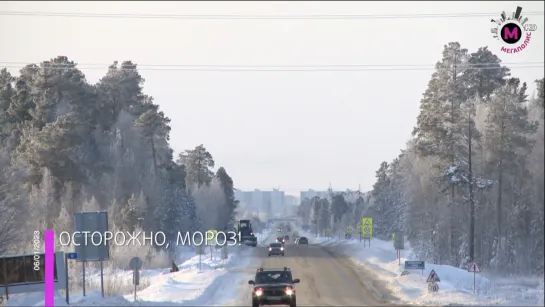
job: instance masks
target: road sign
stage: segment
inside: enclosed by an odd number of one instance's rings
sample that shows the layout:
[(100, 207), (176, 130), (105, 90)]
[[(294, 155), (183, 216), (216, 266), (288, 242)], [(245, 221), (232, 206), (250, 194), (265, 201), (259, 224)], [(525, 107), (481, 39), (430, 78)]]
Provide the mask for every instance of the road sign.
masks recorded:
[(428, 286), (428, 291), (433, 292), (438, 292), (439, 288), (438, 284), (434, 283), (429, 283)]
[(138, 257), (133, 257), (130, 261), (129, 266), (132, 270), (136, 271), (141, 269), (143, 264), (141, 259)]
[(197, 255), (201, 255), (205, 254), (205, 252), (204, 248), (202, 244), (198, 245), (196, 245), (196, 253)]
[(468, 272), (472, 272), (477, 273), (481, 272), (476, 262), (474, 260), (470, 266), (469, 265)]
[[(75, 247), (75, 251), (78, 255), (77, 262), (99, 261), (104, 261), (109, 260), (109, 244), (104, 244), (110, 241), (107, 241), (103, 238), (108, 231), (108, 212), (78, 212), (74, 214), (74, 223), (75, 231), (74, 240), (77, 245)], [(93, 244), (92, 238), (95, 232), (97, 232), (101, 235), (95, 234), (94, 238), (95, 242), (101, 241), (101, 244)], [(81, 232), (89, 232), (86, 234)]]
[(400, 232), (396, 232), (395, 235), (395, 237), (394, 246), (396, 250), (403, 250), (404, 248), (404, 233)]
[(77, 255), (79, 254), (75, 253), (67, 253), (67, 259), (77, 259)]
[[(216, 245), (217, 235), (218, 231), (216, 230), (208, 230), (206, 233), (206, 242), (208, 246), (214, 246)], [(212, 236), (212, 238), (209, 237)]]
[(425, 261), (405, 261), (405, 269), (407, 270), (411, 269), (416, 270), (416, 269), (420, 270), (424, 270), (425, 268)]
[(372, 218), (363, 218), (362, 221), (362, 226), (363, 224), (362, 231), (362, 236), (365, 237), (372, 237)]
[(435, 271), (436, 270), (432, 270), (426, 281), (426, 282), (431, 283), (440, 282), (440, 278), (439, 277)]
[(473, 291), (475, 294), (476, 290), (476, 273), (477, 273), (481, 272), (476, 262), (477, 261), (473, 261), (468, 268), (468, 272), (473, 272), (474, 274), (473, 287)]

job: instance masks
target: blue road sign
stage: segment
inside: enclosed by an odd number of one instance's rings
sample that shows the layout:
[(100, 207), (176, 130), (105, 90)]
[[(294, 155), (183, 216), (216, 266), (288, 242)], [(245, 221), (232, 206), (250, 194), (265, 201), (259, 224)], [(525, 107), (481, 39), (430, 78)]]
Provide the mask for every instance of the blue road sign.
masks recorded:
[(405, 269), (424, 270), (425, 268), (425, 261), (405, 261)]
[(70, 259), (77, 259), (77, 253), (67, 253), (67, 258)]

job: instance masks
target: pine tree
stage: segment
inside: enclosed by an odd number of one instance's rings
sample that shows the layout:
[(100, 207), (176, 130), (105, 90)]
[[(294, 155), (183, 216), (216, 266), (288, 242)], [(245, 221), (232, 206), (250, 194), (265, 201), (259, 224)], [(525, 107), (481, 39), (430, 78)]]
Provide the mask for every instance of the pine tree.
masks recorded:
[(377, 213), (377, 217), (374, 221), (374, 233), (379, 235), (383, 240), (388, 234), (388, 227), (386, 224), (391, 216), (391, 209), (390, 190), (389, 192), (390, 185), (390, 181), (387, 172), (389, 167), (388, 163), (383, 161), (380, 166), (375, 175), (376, 181), (373, 187), (372, 194), (374, 202), (374, 208)]
[(165, 234), (166, 242), (170, 242), (169, 246), (174, 248), (178, 232), (182, 232), (184, 228), (184, 202), (182, 191), (178, 188), (171, 185), (167, 185), (162, 196), (159, 201), (156, 213), (158, 220), (157, 222), (161, 230)]
[(184, 219), (188, 221), (186, 225), (186, 231), (189, 231), (191, 233), (202, 230), (202, 222), (199, 216), (198, 217), (197, 205), (190, 191), (184, 191)]
[[(510, 228), (504, 226), (510, 222), (506, 217), (505, 198), (504, 191), (509, 190), (519, 191), (519, 193), (508, 194), (507, 202), (512, 203), (518, 202), (522, 191), (523, 180), (529, 176), (528, 168), (526, 164), (528, 152), (532, 147), (534, 142), (530, 137), (537, 130), (537, 123), (528, 120), (528, 111), (526, 107), (527, 96), (526, 91), (526, 83), (521, 84), (518, 78), (510, 78), (506, 85), (497, 90), (489, 103), (489, 113), (486, 122), (487, 149), (491, 156), (490, 165), (497, 177), (496, 223), (497, 227), (496, 243), (496, 265), (503, 266), (512, 260), (513, 255), (508, 253), (511, 240), (508, 235)], [(523, 206), (521, 203), (516, 206)]]
[(235, 221), (236, 214), (236, 210), (238, 206), (239, 202), (235, 197), (234, 190), (234, 184), (232, 179), (223, 167), (220, 167), (216, 173), (216, 177), (219, 181), (224, 193), (226, 200), (227, 214), (224, 228)]
[(322, 204), (320, 204), (319, 217), (319, 222), (318, 222), (322, 233), (326, 235), (330, 235), (330, 233), (325, 233), (325, 231), (331, 231), (331, 222), (330, 224), (331, 218), (331, 209), (329, 201), (326, 199), (322, 199), (318, 201)]
[(541, 109), (541, 114), (542, 118), (545, 118), (545, 78), (540, 79), (535, 81), (537, 86), (537, 97), (536, 102), (537, 106)]
[(197, 187), (206, 186), (210, 185), (214, 176), (213, 172), (211, 170), (215, 165), (212, 155), (211, 155), (202, 144), (191, 150), (187, 150), (179, 155), (178, 163), (184, 165), (187, 176), (186, 178), (187, 186), (191, 187), (194, 185)]
[(501, 60), (486, 47), (481, 47), (475, 52), (470, 54), (468, 61), (468, 68), (463, 71), (462, 79), (467, 91), (466, 96), (468, 98), (473, 98), (476, 96), (482, 99), (486, 102), (494, 91), (505, 84), (505, 78), (510, 76), (510, 69), (504, 66), (501, 66)]

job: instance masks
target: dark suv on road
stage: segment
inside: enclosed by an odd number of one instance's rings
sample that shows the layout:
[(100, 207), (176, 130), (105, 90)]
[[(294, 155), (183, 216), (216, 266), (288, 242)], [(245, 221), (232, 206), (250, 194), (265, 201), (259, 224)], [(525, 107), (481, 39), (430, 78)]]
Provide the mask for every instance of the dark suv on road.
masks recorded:
[(276, 242), (279, 243), (285, 243), (286, 239), (284, 238), (286, 237), (280, 236), (276, 238)]
[(308, 245), (308, 239), (306, 237), (302, 237), (298, 239), (298, 244), (303, 245)]
[(296, 298), (295, 283), (299, 283), (300, 279), (293, 279), (290, 268), (285, 267), (282, 269), (265, 269), (261, 268), (256, 271), (255, 280), (251, 280), (247, 283), (254, 286), (252, 294), (252, 307), (258, 307), (261, 305), (288, 305), (291, 307), (296, 307)]
[(270, 245), (268, 249), (269, 250), (268, 254), (269, 256), (274, 255), (279, 255), (284, 256), (284, 247), (282, 243), (270, 243)]

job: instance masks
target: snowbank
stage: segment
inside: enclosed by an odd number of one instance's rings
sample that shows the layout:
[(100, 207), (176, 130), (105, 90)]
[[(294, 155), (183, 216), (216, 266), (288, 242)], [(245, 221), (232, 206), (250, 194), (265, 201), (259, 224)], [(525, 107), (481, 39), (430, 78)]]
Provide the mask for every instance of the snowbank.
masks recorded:
[[(425, 271), (415, 270), (407, 270), (412, 274), (401, 276), (404, 269), (404, 261), (409, 260), (421, 260), (413, 258), (410, 245), (406, 240), (405, 249), (401, 253), (400, 261), (396, 259), (396, 253), (391, 241), (385, 241), (372, 238), (370, 246), (362, 244), (359, 239), (347, 240), (335, 238), (316, 238), (313, 234), (305, 233), (311, 243), (334, 248), (339, 252), (349, 257), (358, 265), (362, 265), (375, 274), (376, 278), (384, 282), (393, 295), (399, 299), (402, 303), (431, 306), (458, 305), (482, 305), (543, 306), (543, 286), (529, 287), (525, 287), (520, 284), (516, 285), (512, 280), (490, 280), (479, 274), (474, 275), (477, 292), (473, 295), (474, 274), (462, 269), (446, 265), (441, 265), (426, 263)], [(437, 293), (429, 293), (426, 280), (432, 269), (435, 271), (441, 280), (438, 284), (440, 288)]]
[[(100, 291), (88, 292), (86, 297), (79, 293), (70, 294), (70, 306), (178, 306), (182, 305), (199, 306), (208, 306), (231, 300), (236, 295), (236, 291), (221, 292), (227, 284), (233, 283), (233, 277), (226, 273), (243, 269), (248, 266), (253, 248), (244, 246), (229, 247), (229, 259), (221, 259), (221, 250), (213, 250), (213, 257), (211, 258), (209, 249), (202, 257), (195, 255), (178, 265), (180, 271), (175, 273), (169, 273), (170, 268), (151, 270), (142, 270), (140, 274), (141, 284), (137, 291), (137, 302), (134, 301), (134, 291), (121, 295), (111, 295), (103, 298)], [(12, 295), (5, 306), (44, 306), (44, 292)], [(115, 275), (116, 279), (126, 283), (132, 286), (132, 271), (116, 270), (107, 274)], [(65, 301), (65, 296), (57, 293), (55, 299), (55, 306), (68, 306)], [(269, 237), (269, 232), (257, 235), (259, 244), (263, 244)], [(92, 272), (86, 275), (88, 279), (96, 279), (100, 282), (99, 272)], [(148, 281), (143, 285), (142, 280)]]

